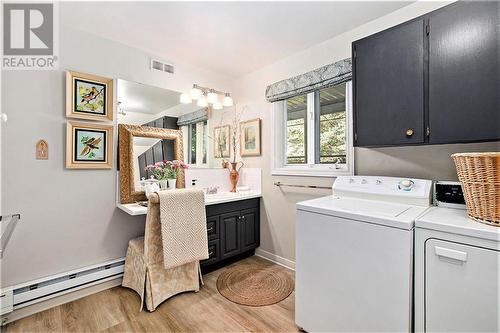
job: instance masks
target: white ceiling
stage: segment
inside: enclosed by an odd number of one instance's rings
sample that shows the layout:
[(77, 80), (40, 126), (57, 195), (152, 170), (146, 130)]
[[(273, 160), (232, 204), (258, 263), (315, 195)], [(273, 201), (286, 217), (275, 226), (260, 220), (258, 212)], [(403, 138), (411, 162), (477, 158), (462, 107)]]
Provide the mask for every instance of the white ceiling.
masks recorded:
[(62, 24), (93, 33), (131, 46), (149, 51), (170, 61), (187, 63), (233, 77), (237, 77), (265, 66), (407, 5), (411, 3), (406, 1), (302, 2), (140, 2), (61, 2), (60, 7)]

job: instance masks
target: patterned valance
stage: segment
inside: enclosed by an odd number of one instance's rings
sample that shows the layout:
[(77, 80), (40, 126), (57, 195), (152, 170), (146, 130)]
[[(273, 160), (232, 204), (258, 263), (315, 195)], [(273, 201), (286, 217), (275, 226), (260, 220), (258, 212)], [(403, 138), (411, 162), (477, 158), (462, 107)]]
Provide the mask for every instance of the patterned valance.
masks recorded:
[(184, 115), (182, 115), (178, 118), (177, 125), (180, 126), (185, 126), (196, 123), (208, 120), (208, 108), (204, 108)]
[(352, 64), (351, 57), (343, 60), (327, 65), (301, 75), (297, 76), (277, 82), (268, 86), (266, 90), (266, 97), (269, 102), (273, 102), (286, 99), (298, 95), (308, 93), (317, 89), (338, 84), (351, 80), (352, 74)]

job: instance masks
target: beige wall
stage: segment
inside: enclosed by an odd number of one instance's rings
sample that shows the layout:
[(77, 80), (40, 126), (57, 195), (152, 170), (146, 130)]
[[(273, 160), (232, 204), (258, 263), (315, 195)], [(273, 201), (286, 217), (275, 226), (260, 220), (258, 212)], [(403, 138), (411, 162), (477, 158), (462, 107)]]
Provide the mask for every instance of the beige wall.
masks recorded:
[[(263, 168), (263, 190), (261, 230), (261, 249), (294, 262), (295, 256), (295, 202), (329, 194), (329, 191), (285, 188), (280, 189), (272, 184), (276, 181), (295, 184), (312, 184), (330, 186), (333, 182), (333, 178), (287, 177), (279, 177), (271, 176), (271, 132), (271, 119), (272, 105), (265, 100), (265, 90), (267, 85), (280, 80), (309, 71), (329, 63), (349, 57), (351, 50), (351, 42), (358, 39), (436, 9), (446, 4), (434, 2), (418, 2), (308, 49), (243, 77), (236, 81), (235, 90), (237, 103), (248, 106), (245, 119), (262, 117), (263, 152), (261, 157), (244, 158), (244, 165)], [(356, 174), (416, 177), (435, 179), (456, 179), (453, 163), (449, 157), (452, 152), (466, 151), (499, 150), (499, 143), (480, 144), (372, 149), (355, 149), (355, 170)]]
[[(2, 111), (8, 114), (9, 120), (2, 128), (2, 187), (1, 198), (3, 214), (21, 213), (21, 220), (12, 236), (0, 265), (1, 273), (1, 286), (7, 286), (90, 265), (124, 257), (128, 240), (144, 233), (144, 216), (131, 217), (115, 207), (116, 189), (116, 168), (109, 170), (69, 170), (64, 168), (65, 146), (65, 79), (63, 70), (70, 69), (115, 78), (120, 78), (179, 91), (187, 91), (194, 82), (231, 91), (232, 81), (224, 76), (192, 67), (177, 61), (174, 75), (150, 71), (148, 53), (66, 27), (60, 27), (60, 71), (2, 71)], [(47, 139), (49, 146), (49, 161), (39, 161), (34, 159), (36, 140)]]

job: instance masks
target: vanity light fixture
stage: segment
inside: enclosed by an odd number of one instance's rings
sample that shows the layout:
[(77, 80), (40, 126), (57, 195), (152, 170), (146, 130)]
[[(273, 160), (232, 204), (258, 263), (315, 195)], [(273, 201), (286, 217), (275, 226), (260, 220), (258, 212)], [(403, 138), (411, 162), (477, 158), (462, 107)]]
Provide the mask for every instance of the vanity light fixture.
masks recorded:
[(209, 93), (207, 95), (207, 99), (208, 103), (212, 104), (216, 104), (214, 103), (218, 102), (218, 96), (212, 88)]
[(203, 95), (203, 91), (195, 84), (194, 84), (192, 89), (190, 91), (190, 96), (193, 100), (197, 100), (198, 99)]
[(180, 96), (180, 103), (184, 104), (188, 104), (192, 103), (192, 98), (190, 94), (186, 93), (182, 93)]
[(229, 93), (216, 90), (212, 88), (207, 87), (203, 87), (193, 83), (193, 86), (188, 93), (182, 93), (180, 96), (180, 103), (185, 104), (190, 104), (197, 100), (196, 104), (201, 107), (206, 107), (211, 105), (213, 109), (218, 110), (222, 109), (224, 107), (228, 107), (233, 106), (233, 100)]
[(226, 93), (224, 98), (223, 99), (222, 105), (226, 107), (234, 106), (233, 105), (233, 100), (229, 93)]
[(204, 96), (206, 95), (202, 95), (202, 96), (198, 98), (197, 105), (201, 107), (206, 107), (208, 106), (208, 102), (206, 97)]
[(218, 110), (223, 109), (223, 106), (221, 102), (218, 101), (216, 102), (212, 105), (212, 107), (214, 110)]

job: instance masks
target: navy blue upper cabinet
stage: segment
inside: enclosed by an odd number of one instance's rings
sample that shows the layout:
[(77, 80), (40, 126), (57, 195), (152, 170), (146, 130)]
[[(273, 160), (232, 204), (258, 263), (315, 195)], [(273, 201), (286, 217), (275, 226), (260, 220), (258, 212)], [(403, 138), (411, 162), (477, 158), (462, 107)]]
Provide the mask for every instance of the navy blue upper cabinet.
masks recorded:
[(500, 2), (492, 1), (490, 2), (461, 2), (431, 14), (429, 20), (430, 31), (429, 36), (429, 143), (444, 143), (482, 141), (500, 139)]
[(355, 124), (356, 142), (358, 146), (393, 145), (424, 143), (424, 20), (416, 20), (358, 41), (353, 44), (354, 61)]
[(458, 2), (397, 26), (357, 41), (353, 45), (354, 129), (354, 146), (365, 147), (488, 141), (500, 140), (500, 2)]

